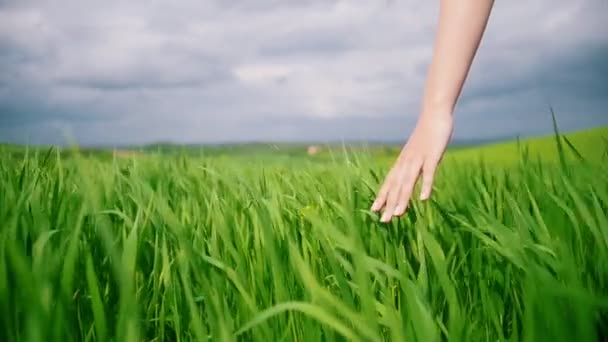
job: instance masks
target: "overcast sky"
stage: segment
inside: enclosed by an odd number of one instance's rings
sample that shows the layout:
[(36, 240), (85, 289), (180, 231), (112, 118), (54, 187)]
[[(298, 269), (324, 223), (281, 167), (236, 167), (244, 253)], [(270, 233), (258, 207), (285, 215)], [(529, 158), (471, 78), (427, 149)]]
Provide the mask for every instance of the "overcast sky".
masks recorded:
[[(404, 140), (415, 122), (431, 53), (439, 1), (401, 0), (266, 0), (94, 1), (68, 0), (0, 1), (0, 141), (24, 143), (64, 143), (67, 136), (83, 144), (120, 144), (162, 141), (185, 142), (335, 140)], [(457, 109), (456, 139), (474, 139), (545, 133), (551, 130), (549, 103), (555, 108), (561, 128), (570, 130), (608, 124), (608, 2), (604, 0), (537, 0), (533, 1), (497, 1), (484, 38)]]

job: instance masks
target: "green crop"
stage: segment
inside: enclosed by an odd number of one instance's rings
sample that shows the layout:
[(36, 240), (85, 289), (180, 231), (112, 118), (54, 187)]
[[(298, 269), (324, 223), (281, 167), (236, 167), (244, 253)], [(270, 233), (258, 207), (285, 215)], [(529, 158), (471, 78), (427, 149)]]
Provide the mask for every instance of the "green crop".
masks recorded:
[[(405, 217), (385, 225), (368, 209), (387, 166), (362, 151), (319, 163), (302, 157), (277, 161), (231, 158), (147, 154), (125, 159), (74, 154), (66, 157), (53, 149), (29, 153), (17, 158), (7, 151), (0, 153), (0, 335), (1, 341), (237, 341), (385, 341), (592, 341), (607, 337), (608, 310), (608, 164), (602, 164), (595, 148), (591, 159), (586, 159), (585, 149), (563, 139), (552, 147), (559, 156), (576, 156), (554, 163), (520, 149), (508, 163), (450, 155), (441, 166), (431, 202), (415, 201)], [(603, 139), (592, 146), (608, 148)]]

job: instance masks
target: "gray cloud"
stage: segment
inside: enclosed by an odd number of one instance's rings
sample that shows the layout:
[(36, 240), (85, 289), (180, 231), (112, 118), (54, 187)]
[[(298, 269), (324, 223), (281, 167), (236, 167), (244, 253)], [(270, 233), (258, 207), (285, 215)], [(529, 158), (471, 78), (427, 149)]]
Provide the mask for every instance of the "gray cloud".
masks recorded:
[(104, 90), (144, 89), (152, 88), (203, 88), (207, 86), (231, 79), (231, 74), (229, 70), (218, 65), (200, 63), (201, 68), (183, 73), (173, 71), (175, 66), (141, 65), (135, 66), (126, 71), (113, 73), (108, 73), (101, 71), (95, 71), (85, 74), (77, 74), (66, 76), (59, 76), (55, 79), (57, 85), (78, 88), (92, 88)]
[[(415, 121), (430, 56), (438, 3), (434, 2), (360, 1), (311, 0), (307, 1), (262, 0), (233, 2), (219, 1), (182, 1), (177, 4), (155, 1), (87, 3), (70, 0), (55, 1), (0, 2), (0, 141), (62, 143), (66, 131), (83, 144), (118, 144), (170, 140), (182, 142), (212, 142), (216, 141), (382, 139), (403, 141)], [(539, 1), (532, 3), (498, 2), (458, 107), (456, 136), (461, 139), (539, 133), (552, 129), (547, 121), (548, 103), (553, 104), (566, 128), (573, 129), (608, 123), (607, 69), (608, 33), (602, 17), (607, 5), (602, 1)]]

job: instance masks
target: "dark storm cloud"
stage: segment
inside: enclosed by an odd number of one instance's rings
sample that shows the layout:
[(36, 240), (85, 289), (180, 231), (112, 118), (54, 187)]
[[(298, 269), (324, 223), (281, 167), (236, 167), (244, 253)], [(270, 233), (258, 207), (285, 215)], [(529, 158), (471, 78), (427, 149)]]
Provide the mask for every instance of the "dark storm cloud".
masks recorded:
[(54, 121), (71, 122), (87, 122), (91, 123), (103, 121), (120, 119), (124, 113), (120, 111), (109, 111), (107, 106), (92, 99), (88, 99), (89, 109), (84, 106), (85, 101), (79, 101), (77, 107), (66, 103), (55, 102), (46, 98), (49, 90), (45, 87), (40, 88), (31, 84), (27, 86), (17, 87), (13, 84), (8, 85), (0, 87), (0, 127), (17, 130), (22, 126), (31, 124), (46, 123)]
[[(463, 118), (458, 118), (461, 127), (457, 132), (457, 137), (465, 137), (469, 134), (490, 137), (494, 132), (501, 131), (507, 136), (549, 133), (552, 129), (550, 108), (554, 109), (559, 124), (562, 129), (572, 130), (601, 125), (608, 125), (608, 83), (605, 79), (608, 75), (608, 43), (601, 43), (597, 45), (566, 51), (557, 56), (543, 56), (548, 62), (540, 63), (526, 73), (525, 77), (514, 78), (502, 83), (498, 77), (495, 82), (479, 82), (465, 92), (460, 105)], [(470, 122), (478, 122), (474, 127)], [(483, 126), (483, 131), (479, 130), (478, 126)]]
[[(67, 132), (83, 144), (139, 143), (160, 140), (191, 142), (271, 140), (380, 140), (403, 141), (415, 122), (430, 56), (438, 3), (430, 2), (296, 0), (204, 1), (186, 0), (174, 3), (132, 1), (80, 2), (75, 0), (0, 2), (0, 141), (61, 143)], [(601, 0), (581, 2), (540, 0), (532, 3), (497, 2), (457, 112), (457, 135), (459, 139), (548, 132), (548, 104), (552, 104), (566, 129), (581, 128), (606, 123), (608, 105), (606, 87), (608, 37), (603, 16), (607, 5)]]
[[(507, 82), (490, 82), (481, 84), (474, 89), (469, 89), (463, 98), (470, 99), (488, 97), (494, 97), (507, 96), (532, 89), (542, 89), (549, 94), (558, 95), (593, 97), (599, 97), (604, 98), (608, 97), (608, 62), (608, 44), (598, 45), (579, 50), (567, 51), (558, 56), (543, 56), (549, 63), (541, 63), (523, 77), (512, 79)], [(501, 65), (495, 65), (498, 69)]]

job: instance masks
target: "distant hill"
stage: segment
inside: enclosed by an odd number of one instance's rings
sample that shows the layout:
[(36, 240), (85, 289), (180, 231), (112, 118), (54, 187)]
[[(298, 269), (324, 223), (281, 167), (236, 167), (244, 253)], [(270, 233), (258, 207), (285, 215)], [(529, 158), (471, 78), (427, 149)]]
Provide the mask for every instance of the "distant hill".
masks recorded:
[[(545, 135), (547, 136), (529, 138), (517, 140), (511, 140), (506, 142), (492, 143), (472, 148), (456, 149), (450, 153), (450, 157), (461, 159), (482, 157), (488, 161), (501, 160), (499, 161), (516, 160), (519, 158), (519, 153), (522, 148), (526, 148), (531, 158), (535, 158), (542, 157), (543, 160), (553, 160), (557, 161), (559, 157), (555, 135)], [(564, 134), (560, 134), (562, 141), (564, 150), (567, 156), (576, 158), (581, 157), (586, 160), (595, 162), (608, 161), (608, 126), (601, 127)]]

